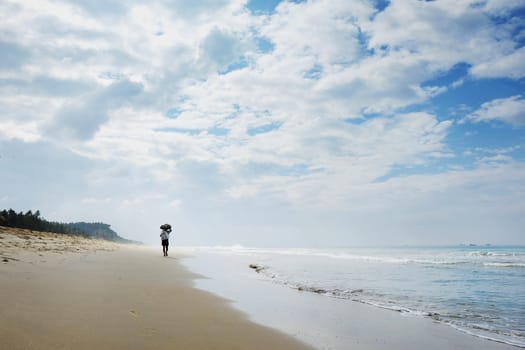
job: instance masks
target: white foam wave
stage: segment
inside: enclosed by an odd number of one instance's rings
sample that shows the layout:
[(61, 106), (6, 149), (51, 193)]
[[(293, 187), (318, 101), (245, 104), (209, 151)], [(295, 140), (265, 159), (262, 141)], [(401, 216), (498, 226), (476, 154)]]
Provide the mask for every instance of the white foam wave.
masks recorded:
[(483, 263), (484, 266), (501, 267), (510, 267), (525, 268), (525, 263), (507, 262), (486, 262), (488, 263)]
[[(246, 247), (239, 244), (228, 246), (194, 247), (198, 251), (202, 251), (250, 256), (273, 255), (315, 257), (323, 257), (331, 259), (360, 261), (376, 263), (403, 264), (444, 265), (479, 264), (484, 266), (501, 267), (525, 267), (525, 255), (513, 252), (476, 251), (472, 252), (466, 252), (458, 251), (441, 255), (431, 251), (424, 253), (417, 254), (401, 251), (397, 252), (398, 256), (394, 255), (370, 254), (366, 250), (352, 249), (324, 249), (290, 248), (286, 249), (278, 248), (262, 248)], [(505, 257), (507, 261), (498, 261)]]
[(511, 345), (518, 347), (525, 348), (525, 343), (522, 337), (518, 337), (514, 336), (510, 333), (502, 332), (485, 325), (463, 323), (461, 315), (441, 315), (437, 313), (412, 309), (395, 303), (387, 303), (375, 300), (375, 298), (367, 292), (362, 289), (352, 290), (328, 289), (300, 284), (293, 284), (285, 280), (275, 279), (276, 275), (268, 274), (269, 270), (265, 268), (264, 273), (271, 277), (275, 283), (281, 284), (303, 292), (309, 292), (331, 297), (345, 299), (400, 313), (407, 316), (422, 317), (430, 317), (436, 321), (441, 322), (470, 335), (488, 340)]
[(514, 252), (504, 252), (484, 251), (474, 251), (468, 253), (468, 256), (475, 257), (517, 257), (522, 256), (524, 255)]
[(519, 339), (517, 339), (511, 336), (499, 336), (495, 334), (487, 332), (482, 332), (474, 330), (473, 329), (463, 325), (457, 324), (454, 322), (445, 321), (445, 323), (456, 329), (469, 335), (488, 340), (500, 343), (511, 345), (516, 347), (525, 348), (525, 342)]

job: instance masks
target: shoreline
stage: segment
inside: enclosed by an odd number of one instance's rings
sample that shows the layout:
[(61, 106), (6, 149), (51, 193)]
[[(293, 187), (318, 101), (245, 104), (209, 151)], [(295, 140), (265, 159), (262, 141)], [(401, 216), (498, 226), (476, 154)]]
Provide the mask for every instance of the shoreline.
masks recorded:
[[(389, 350), (398, 349), (422, 349), (513, 350), (523, 348), (518, 345), (513, 345), (493, 339), (470, 334), (445, 323), (426, 317), (396, 311), (349, 299), (336, 298), (321, 294), (293, 288), (274, 282), (272, 278), (258, 273), (248, 266), (258, 260), (252, 256), (207, 253), (189, 248), (188, 250), (194, 257), (183, 262), (190, 269), (209, 278), (197, 281), (197, 287), (236, 301), (235, 306), (249, 315), (251, 319), (260, 324), (270, 325), (295, 336), (319, 349)], [(282, 308), (273, 307), (273, 305), (287, 305)]]
[(309, 349), (309, 346), (277, 330), (251, 322), (244, 314), (233, 307), (231, 301), (195, 288), (195, 280), (202, 277), (191, 272), (180, 263), (181, 253), (174, 249), (168, 258), (162, 257), (160, 249), (142, 246), (122, 245), (77, 237), (19, 230), (0, 227), (0, 336), (5, 347), (13, 350), (30, 348), (43, 349), (148, 349)]
[(164, 258), (160, 247), (126, 245), (74, 236), (0, 227), (0, 282), (4, 287), (0, 291), (0, 335), (10, 349), (49, 349), (64, 348), (87, 349), (199, 348), (214, 349), (327, 349), (380, 350), (415, 349), (515, 350), (521, 347), (482, 338), (425, 317), (415, 317), (357, 301), (333, 298), (270, 283), (246, 264), (228, 265), (232, 258), (220, 255), (206, 261), (199, 252), (189, 252), (182, 247), (171, 248), (169, 257)]

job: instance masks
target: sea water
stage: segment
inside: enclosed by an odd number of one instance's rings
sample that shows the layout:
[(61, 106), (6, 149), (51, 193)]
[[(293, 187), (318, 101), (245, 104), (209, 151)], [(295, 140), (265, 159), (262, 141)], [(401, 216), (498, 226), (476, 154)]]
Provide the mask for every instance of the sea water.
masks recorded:
[[(258, 275), (257, 279), (275, 287), (291, 289), (335, 299), (360, 302), (418, 317), (428, 317), (472, 335), (518, 346), (525, 347), (525, 247), (507, 246), (410, 247), (384, 248), (291, 249), (233, 247), (202, 247), (189, 249), (198, 257), (188, 261), (189, 267), (205, 274), (220, 273), (224, 281), (216, 292), (221, 292), (226, 297), (235, 298), (235, 290), (228, 290), (227, 285), (238, 286), (239, 280), (251, 283), (243, 277)], [(238, 279), (236, 283), (227, 283), (227, 277)], [(222, 269), (218, 267), (218, 260), (225, 263)], [(208, 256), (207, 260), (199, 259), (203, 254)], [(248, 263), (253, 264), (252, 269), (248, 268)], [(219, 259), (209, 260), (214, 255)], [(212, 261), (213, 268), (207, 266)]]

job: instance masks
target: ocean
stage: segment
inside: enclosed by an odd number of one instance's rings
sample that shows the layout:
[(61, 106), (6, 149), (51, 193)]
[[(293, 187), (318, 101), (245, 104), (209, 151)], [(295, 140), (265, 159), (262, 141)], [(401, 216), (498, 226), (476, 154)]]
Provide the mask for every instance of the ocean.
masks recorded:
[[(197, 286), (238, 302), (240, 309), (255, 316), (270, 312), (264, 310), (264, 303), (260, 305), (253, 301), (254, 283), (270, 288), (293, 291), (345, 302), (359, 302), (398, 312), (404, 315), (431, 319), (472, 335), (525, 348), (525, 247), (509, 246), (478, 246), (306, 249), (251, 248), (240, 246), (225, 247), (196, 247), (187, 249), (194, 257), (184, 262), (190, 269), (210, 278), (199, 280)], [(317, 330), (316, 337), (327, 344), (337, 336), (333, 327), (328, 327), (329, 331)], [(279, 322), (280, 317), (262, 316), (260, 322)], [(329, 348), (339, 348), (336, 340)], [(289, 332), (301, 332), (291, 328)]]

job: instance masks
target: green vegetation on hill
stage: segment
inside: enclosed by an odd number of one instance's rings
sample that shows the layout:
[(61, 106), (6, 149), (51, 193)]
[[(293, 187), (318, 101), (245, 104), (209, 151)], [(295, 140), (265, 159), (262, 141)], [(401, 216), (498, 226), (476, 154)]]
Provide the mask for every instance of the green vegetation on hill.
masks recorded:
[(25, 213), (17, 213), (12, 209), (0, 211), (0, 226), (6, 226), (31, 230), (64, 234), (76, 235), (90, 238), (101, 239), (115, 242), (126, 243), (137, 243), (130, 240), (125, 239), (121, 237), (114, 231), (110, 227), (110, 225), (103, 223), (88, 223), (84, 222), (70, 223), (51, 222), (41, 218), (39, 210), (34, 213), (30, 210)]

